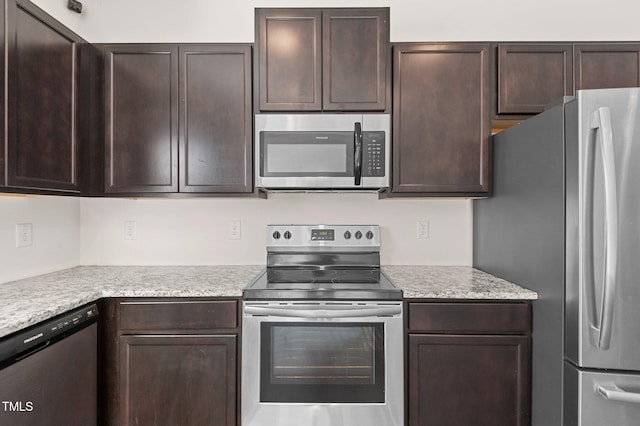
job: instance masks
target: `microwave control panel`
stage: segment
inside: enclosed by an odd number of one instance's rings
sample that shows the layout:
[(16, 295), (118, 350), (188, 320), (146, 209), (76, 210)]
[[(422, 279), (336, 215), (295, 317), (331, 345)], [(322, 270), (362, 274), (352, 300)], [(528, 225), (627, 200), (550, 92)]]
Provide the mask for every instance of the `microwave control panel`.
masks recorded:
[(363, 134), (363, 165), (362, 176), (371, 177), (385, 177), (385, 136), (383, 131), (365, 131)]

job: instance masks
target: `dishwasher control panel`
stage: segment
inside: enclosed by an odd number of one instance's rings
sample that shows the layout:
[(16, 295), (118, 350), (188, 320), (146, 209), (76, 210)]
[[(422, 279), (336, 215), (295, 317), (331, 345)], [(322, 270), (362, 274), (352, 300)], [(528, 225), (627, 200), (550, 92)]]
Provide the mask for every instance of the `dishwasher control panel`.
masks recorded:
[(85, 307), (76, 309), (53, 318), (6, 337), (0, 341), (0, 367), (5, 364), (14, 362), (29, 354), (47, 346), (67, 336), (77, 330), (97, 321), (98, 313), (98, 308), (94, 303)]

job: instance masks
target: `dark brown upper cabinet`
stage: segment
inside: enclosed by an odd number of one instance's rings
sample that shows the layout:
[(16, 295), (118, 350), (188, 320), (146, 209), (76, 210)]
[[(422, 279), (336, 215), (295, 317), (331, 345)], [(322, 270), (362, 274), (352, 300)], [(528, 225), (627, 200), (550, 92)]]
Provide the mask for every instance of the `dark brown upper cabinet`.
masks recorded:
[(390, 196), (460, 196), (485, 195), (490, 191), (490, 157), (489, 142), (491, 126), (490, 95), (490, 45), (482, 43), (454, 43), (450, 44), (428, 43), (402, 43), (394, 45), (394, 71), (393, 84), (394, 94), (393, 117), (393, 161), (392, 186)]
[(636, 43), (579, 43), (574, 45), (575, 71), (575, 90), (584, 89), (616, 88), (629, 87), (640, 87), (640, 44)]
[(547, 105), (573, 94), (573, 50), (571, 44), (564, 44), (550, 43), (546, 44), (528, 43), (506, 43), (497, 45), (498, 62), (497, 73), (497, 115), (527, 115), (541, 113)]
[(178, 188), (178, 80), (178, 45), (146, 45), (105, 45), (105, 193), (176, 192)]
[(389, 8), (383, 9), (331, 9), (323, 11), (323, 109), (339, 111), (344, 110), (373, 110), (382, 111), (387, 108), (387, 82), (390, 75), (387, 64), (389, 52)]
[(258, 99), (260, 110), (266, 111), (289, 110), (303, 110), (318, 111), (322, 109), (322, 22), (321, 11), (316, 9), (256, 9), (256, 37), (258, 73), (257, 87), (259, 95)]
[(12, 188), (76, 192), (80, 190), (79, 167), (79, 137), (82, 124), (78, 114), (78, 101), (81, 88), (79, 82), (80, 44), (85, 43), (82, 39), (28, 1), (7, 0), (6, 21), (7, 94), (7, 131), (6, 184)]
[(139, 45), (105, 45), (105, 193), (135, 194), (176, 192), (241, 193), (252, 192), (252, 176), (251, 55), (251, 47), (247, 45), (165, 45), (143, 44)]
[(256, 11), (256, 37), (257, 55), (256, 102), (258, 111), (385, 111), (390, 109), (389, 24), (389, 8), (357, 9), (258, 9)]
[(180, 170), (179, 191), (184, 192), (252, 192), (252, 175), (251, 45), (210, 45), (180, 46), (180, 59), (179, 84), (182, 101), (180, 105)]

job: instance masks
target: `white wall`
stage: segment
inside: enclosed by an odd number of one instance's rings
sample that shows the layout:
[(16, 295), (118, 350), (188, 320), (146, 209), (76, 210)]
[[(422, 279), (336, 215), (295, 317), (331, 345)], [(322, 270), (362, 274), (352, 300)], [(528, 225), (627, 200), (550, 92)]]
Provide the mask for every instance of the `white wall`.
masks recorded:
[[(80, 234), (79, 225), (80, 199), (71, 197), (29, 196), (0, 196), (0, 283), (75, 266), (80, 263)], [(33, 231), (33, 245), (16, 249), (16, 240), (15, 225), (20, 223), (31, 223)]]
[[(266, 225), (288, 223), (371, 223), (381, 225), (382, 264), (443, 264), (470, 265), (472, 255), (471, 200), (378, 200), (376, 194), (276, 194), (267, 199), (130, 199), (82, 199), (81, 204), (81, 264), (265, 264)], [(228, 240), (227, 235), (228, 221), (241, 220), (241, 240)], [(124, 235), (124, 222), (132, 220), (137, 222), (137, 240), (125, 240)], [(429, 239), (416, 239), (416, 223), (419, 219), (429, 221)]]
[(598, 0), (442, 0), (438, 1), (412, 0), (240, 0), (233, 1), (207, 0), (81, 0), (84, 6), (84, 14), (78, 15), (66, 9), (67, 0), (31, 0), (91, 42), (253, 42), (254, 20), (253, 7), (346, 7), (389, 6), (391, 10), (391, 41), (528, 40), (640, 40), (640, 26), (637, 21), (640, 14), (640, 3), (636, 0), (609, 0), (605, 2)]

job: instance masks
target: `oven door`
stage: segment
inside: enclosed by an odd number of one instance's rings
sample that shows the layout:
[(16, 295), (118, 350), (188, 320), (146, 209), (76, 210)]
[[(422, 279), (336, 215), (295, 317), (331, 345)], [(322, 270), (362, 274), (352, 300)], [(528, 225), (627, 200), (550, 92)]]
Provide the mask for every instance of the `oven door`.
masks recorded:
[(297, 425), (332, 426), (360, 424), (375, 426), (403, 425), (403, 363), (402, 302), (253, 302), (245, 301), (243, 318), (242, 425), (290, 426)]

